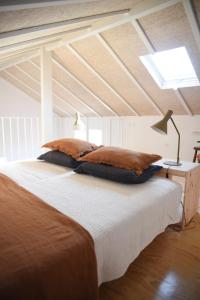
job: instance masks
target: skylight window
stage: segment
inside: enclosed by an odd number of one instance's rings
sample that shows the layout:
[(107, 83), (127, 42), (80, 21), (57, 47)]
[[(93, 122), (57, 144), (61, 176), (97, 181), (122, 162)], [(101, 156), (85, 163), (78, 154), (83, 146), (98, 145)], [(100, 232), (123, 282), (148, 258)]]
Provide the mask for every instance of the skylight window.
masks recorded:
[(189, 56), (185, 47), (177, 48), (148, 55), (140, 56), (141, 60), (145, 66), (160, 88), (164, 89), (168, 89), (172, 88), (174, 89), (184, 87), (199, 86), (200, 84), (192, 64)]

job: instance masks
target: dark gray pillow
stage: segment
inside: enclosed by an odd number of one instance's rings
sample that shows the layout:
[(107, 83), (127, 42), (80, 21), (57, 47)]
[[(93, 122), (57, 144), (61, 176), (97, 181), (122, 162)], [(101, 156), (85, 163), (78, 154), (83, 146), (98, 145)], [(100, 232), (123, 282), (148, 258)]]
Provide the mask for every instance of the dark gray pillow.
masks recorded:
[(137, 184), (143, 183), (145, 182), (152, 177), (155, 173), (159, 171), (162, 167), (157, 165), (152, 165), (147, 169), (143, 170), (143, 173), (139, 176), (136, 175), (134, 171), (130, 171), (125, 169), (115, 167), (103, 164), (95, 164), (87, 162), (80, 164), (74, 171), (77, 173), (82, 174), (94, 175), (93, 176), (102, 178), (122, 183)]
[(56, 150), (54, 151), (50, 151), (43, 154), (38, 157), (37, 159), (42, 160), (44, 160), (50, 163), (71, 168), (75, 168), (80, 165), (80, 162), (76, 161), (73, 157), (62, 152)]

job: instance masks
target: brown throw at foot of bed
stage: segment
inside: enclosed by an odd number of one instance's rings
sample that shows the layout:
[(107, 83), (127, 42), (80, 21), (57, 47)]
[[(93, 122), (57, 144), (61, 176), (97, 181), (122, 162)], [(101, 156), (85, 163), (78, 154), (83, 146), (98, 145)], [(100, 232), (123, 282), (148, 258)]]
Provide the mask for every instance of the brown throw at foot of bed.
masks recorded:
[(97, 299), (98, 290), (97, 281), (97, 271), (96, 260), (93, 241), (88, 232), (77, 223), (42, 201), (37, 197), (18, 185), (5, 175), (0, 174), (0, 300), (93, 300)]

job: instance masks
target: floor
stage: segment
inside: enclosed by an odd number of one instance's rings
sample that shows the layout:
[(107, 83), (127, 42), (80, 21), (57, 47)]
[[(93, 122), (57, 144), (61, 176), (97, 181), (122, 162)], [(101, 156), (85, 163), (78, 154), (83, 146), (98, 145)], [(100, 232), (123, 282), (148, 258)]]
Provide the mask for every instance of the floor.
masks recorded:
[(100, 300), (184, 300), (200, 300), (200, 215), (196, 215), (190, 224), (181, 232), (173, 231), (170, 229), (156, 238), (140, 255), (130, 266), (125, 275), (119, 279), (102, 285), (100, 289)]

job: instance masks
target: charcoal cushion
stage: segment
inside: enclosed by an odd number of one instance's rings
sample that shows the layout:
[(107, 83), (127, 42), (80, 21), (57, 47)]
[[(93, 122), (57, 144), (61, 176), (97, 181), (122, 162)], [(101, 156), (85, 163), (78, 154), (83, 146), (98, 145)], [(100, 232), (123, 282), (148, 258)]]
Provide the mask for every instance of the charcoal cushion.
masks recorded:
[(43, 154), (38, 157), (39, 160), (43, 160), (54, 164), (71, 168), (75, 168), (80, 165), (80, 164), (81, 163), (76, 160), (70, 155), (68, 155), (62, 152), (54, 150), (55, 151), (50, 151)]
[(147, 168), (147, 169), (143, 170), (142, 174), (138, 176), (136, 174), (133, 170), (129, 170), (115, 167), (104, 164), (99, 164), (93, 163), (85, 162), (80, 165), (74, 170), (76, 173), (83, 174), (93, 175), (93, 176), (102, 178), (122, 183), (137, 184), (146, 182), (149, 179), (157, 172), (163, 167), (156, 165), (152, 165)]

